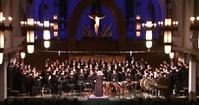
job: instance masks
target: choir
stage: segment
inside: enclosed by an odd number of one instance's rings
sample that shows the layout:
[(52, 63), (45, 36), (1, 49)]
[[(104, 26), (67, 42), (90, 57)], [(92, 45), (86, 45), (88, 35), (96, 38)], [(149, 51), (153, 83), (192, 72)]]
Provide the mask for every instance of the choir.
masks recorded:
[[(95, 87), (94, 85), (96, 81), (96, 75), (97, 71), (101, 70), (103, 74), (103, 78), (104, 92), (107, 93), (122, 93), (122, 94), (126, 91), (131, 92), (134, 90), (143, 90), (143, 88), (148, 89), (153, 86), (150, 82), (155, 81), (155, 86), (160, 86), (161, 90), (161, 84), (166, 85), (167, 89), (166, 89), (169, 94), (172, 94), (173, 90), (176, 90), (176, 94), (180, 90), (185, 88), (188, 84), (188, 68), (187, 64), (181, 62), (177, 62), (176, 64), (171, 65), (165, 61), (158, 67), (152, 67), (148, 62), (143, 59), (139, 60), (135, 60), (133, 57), (129, 60), (117, 61), (114, 58), (111, 62), (107, 62), (102, 58), (98, 60), (95, 60), (91, 57), (89, 61), (84, 61), (82, 57), (78, 60), (74, 60), (74, 59), (70, 61), (66, 60), (65, 61), (53, 60), (47, 59), (44, 63), (43, 68), (38, 69), (37, 67), (33, 67), (29, 65), (24, 64), (24, 62), (20, 62), (10, 63), (8, 66), (8, 89), (13, 90), (17, 90), (21, 93), (25, 93), (28, 95), (35, 95), (39, 94), (45, 90), (49, 90), (53, 94), (60, 94), (64, 92), (72, 92), (76, 90), (82, 92), (86, 89), (93, 91)], [(148, 80), (143, 83), (144, 79)], [(151, 79), (145, 79), (149, 77)], [(145, 86), (149, 86), (148, 88)]]

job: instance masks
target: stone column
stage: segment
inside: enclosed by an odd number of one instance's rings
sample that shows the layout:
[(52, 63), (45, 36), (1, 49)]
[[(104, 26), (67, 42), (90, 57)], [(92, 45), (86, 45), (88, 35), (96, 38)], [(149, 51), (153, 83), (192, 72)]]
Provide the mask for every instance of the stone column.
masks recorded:
[(189, 83), (188, 87), (189, 85), (189, 91), (188, 89), (189, 95), (189, 100), (196, 100), (196, 57), (192, 56), (190, 56), (189, 59)]
[(8, 59), (6, 55), (4, 55), (4, 61), (0, 66), (0, 82), (1, 80), (0, 85), (0, 101), (2, 101), (7, 98), (7, 73)]

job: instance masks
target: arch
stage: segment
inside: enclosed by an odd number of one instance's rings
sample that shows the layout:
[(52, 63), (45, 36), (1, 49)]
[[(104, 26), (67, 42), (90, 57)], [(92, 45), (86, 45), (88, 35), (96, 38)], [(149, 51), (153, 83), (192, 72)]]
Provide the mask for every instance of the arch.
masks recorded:
[[(78, 27), (79, 21), (80, 23), (80, 18), (84, 10), (93, 3), (93, 0), (83, 0), (79, 2), (79, 3), (76, 7), (72, 15), (69, 20), (68, 29), (69, 37), (68, 42), (70, 46), (69, 47), (70, 50), (75, 50), (76, 44), (76, 34)], [(120, 9), (114, 1), (115, 0), (100, 0), (101, 3), (106, 6), (110, 8), (113, 13), (114, 16), (116, 20), (116, 23), (119, 30), (120, 28), (119, 33), (118, 47), (120, 50), (124, 50), (125, 46), (124, 47), (125, 38), (127, 34), (126, 24), (124, 23), (126, 23), (122, 13)]]

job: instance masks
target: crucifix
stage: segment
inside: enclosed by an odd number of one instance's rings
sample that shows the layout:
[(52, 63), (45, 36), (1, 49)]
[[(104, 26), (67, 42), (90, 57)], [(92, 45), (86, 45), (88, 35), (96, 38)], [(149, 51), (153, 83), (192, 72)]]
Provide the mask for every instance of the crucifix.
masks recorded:
[(96, 35), (98, 35), (99, 27), (101, 18), (102, 19), (106, 17), (104, 16), (101, 17), (96, 15), (93, 16), (91, 15), (87, 16), (95, 21), (95, 22), (94, 26)]

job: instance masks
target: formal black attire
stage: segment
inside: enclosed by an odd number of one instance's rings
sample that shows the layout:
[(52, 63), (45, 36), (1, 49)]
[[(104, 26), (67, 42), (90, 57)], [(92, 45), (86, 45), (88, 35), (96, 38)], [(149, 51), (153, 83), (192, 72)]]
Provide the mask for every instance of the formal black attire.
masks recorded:
[(94, 95), (98, 97), (104, 96), (103, 95), (103, 83), (102, 85), (103, 81), (103, 77), (102, 79), (103, 76), (101, 75), (97, 75), (96, 78), (95, 88)]

